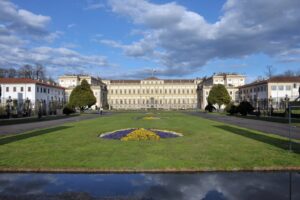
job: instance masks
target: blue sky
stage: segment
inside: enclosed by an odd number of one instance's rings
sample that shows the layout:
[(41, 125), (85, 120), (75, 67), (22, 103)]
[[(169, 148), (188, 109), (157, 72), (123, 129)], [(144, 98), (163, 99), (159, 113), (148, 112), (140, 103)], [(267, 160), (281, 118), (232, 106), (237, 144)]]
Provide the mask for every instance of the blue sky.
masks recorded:
[(191, 78), (208, 76), (215, 72), (236, 72), (248, 75), (248, 82), (265, 75), (265, 65), (272, 65), (278, 73), (288, 70), (299, 70), (300, 38), (300, 2), (296, 0), (255, 0), (251, 1), (241, 0), (179, 0), (175, 1), (157, 0), (47, 0), (40, 1), (36, 0), (0, 0), (0, 42), (1, 50), (0, 67), (18, 67), (25, 64), (41, 63), (46, 67), (48, 72), (53, 78), (66, 73), (87, 73), (105, 78), (143, 78), (151, 75), (151, 69), (156, 69), (156, 76), (163, 78)]

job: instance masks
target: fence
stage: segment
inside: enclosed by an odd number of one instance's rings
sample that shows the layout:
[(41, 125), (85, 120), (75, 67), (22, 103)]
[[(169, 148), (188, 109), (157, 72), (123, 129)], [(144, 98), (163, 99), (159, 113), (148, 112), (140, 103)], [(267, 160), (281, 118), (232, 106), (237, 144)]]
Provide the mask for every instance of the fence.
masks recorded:
[(61, 111), (64, 105), (64, 103), (63, 102), (53, 101), (39, 100), (35, 100), (33, 103), (31, 100), (27, 99), (6, 99), (2, 98), (1, 100), (0, 98), (0, 118), (21, 117), (27, 117), (37, 115), (52, 115), (61, 114)]

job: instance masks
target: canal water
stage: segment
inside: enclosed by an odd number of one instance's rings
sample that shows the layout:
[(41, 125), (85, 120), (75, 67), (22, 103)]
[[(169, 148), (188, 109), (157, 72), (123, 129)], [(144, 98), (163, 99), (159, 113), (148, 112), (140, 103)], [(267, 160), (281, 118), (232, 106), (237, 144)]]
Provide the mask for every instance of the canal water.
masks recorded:
[(267, 173), (255, 172), (233, 172), (231, 173), (209, 173), (187, 174), (46, 174), (24, 173), (4, 173), (0, 174), (0, 200), (7, 200), (74, 200), (123, 199), (121, 200), (134, 199), (156, 199), (189, 200), (242, 200), (247, 199), (255, 200), (259, 199), (268, 200), (300, 200), (300, 172), (271, 172)]

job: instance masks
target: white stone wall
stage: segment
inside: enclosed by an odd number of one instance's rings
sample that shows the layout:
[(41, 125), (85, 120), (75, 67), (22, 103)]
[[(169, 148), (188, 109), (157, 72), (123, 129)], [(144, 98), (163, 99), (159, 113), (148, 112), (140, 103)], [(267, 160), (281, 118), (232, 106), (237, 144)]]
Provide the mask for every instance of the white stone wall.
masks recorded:
[[(41, 101), (41, 100), (45, 101), (47, 105), (51, 101), (55, 101), (63, 103), (64, 101), (64, 89), (45, 85), (31, 83), (27, 84), (23, 83), (23, 84), (19, 83), (17, 84), (1, 84), (1, 103), (5, 104), (7, 99), (11, 98), (12, 100), (14, 99), (18, 100), (18, 103), (22, 103), (24, 100), (29, 99), (31, 102), (34, 108), (37, 101), (37, 100)], [(9, 88), (8, 90), (7, 92), (7, 88)]]

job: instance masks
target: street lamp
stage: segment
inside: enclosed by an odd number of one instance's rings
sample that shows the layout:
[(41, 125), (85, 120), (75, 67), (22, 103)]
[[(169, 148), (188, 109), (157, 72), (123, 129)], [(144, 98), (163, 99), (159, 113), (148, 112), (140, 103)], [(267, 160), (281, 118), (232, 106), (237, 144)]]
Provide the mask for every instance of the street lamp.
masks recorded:
[(285, 99), (285, 110), (288, 109), (289, 99), (288, 95), (286, 95), (284, 101)]
[(270, 115), (272, 115), (273, 109), (273, 100), (271, 95), (269, 98), (269, 111)]

